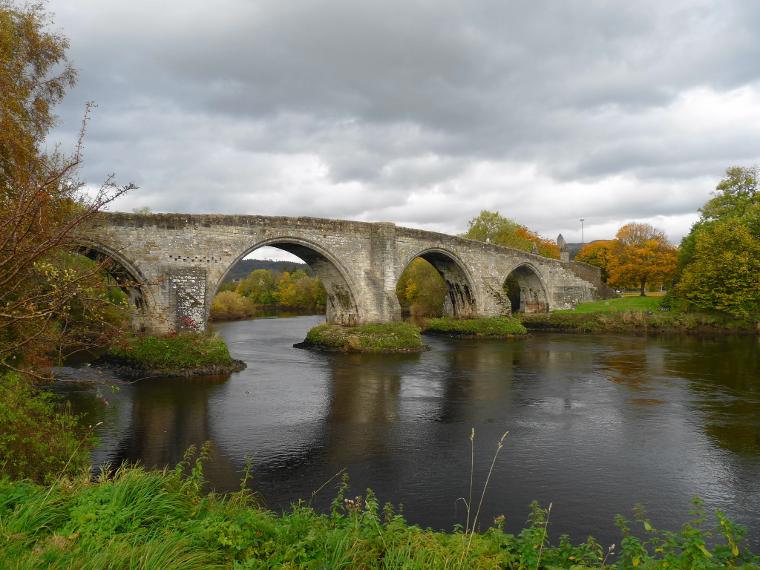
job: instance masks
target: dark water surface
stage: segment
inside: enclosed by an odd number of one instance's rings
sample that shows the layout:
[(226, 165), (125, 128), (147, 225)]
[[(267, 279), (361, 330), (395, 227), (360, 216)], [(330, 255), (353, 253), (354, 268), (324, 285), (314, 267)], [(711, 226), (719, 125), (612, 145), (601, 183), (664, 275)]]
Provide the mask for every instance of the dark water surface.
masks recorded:
[[(113, 384), (106, 374), (97, 385), (62, 381), (59, 386), (93, 422), (102, 421), (94, 462), (138, 461), (151, 467), (177, 463), (189, 445), (211, 440), (215, 448), (206, 473), (213, 487), (222, 490), (236, 489), (246, 456), (252, 457), (255, 467), (253, 485), (271, 509), (280, 510), (296, 499), (306, 499), (343, 467), (349, 472), (354, 495), (371, 486), (383, 501), (402, 503), (408, 521), (447, 530), (464, 520), (464, 508), (456, 498), (466, 496), (470, 469), (469, 433), (476, 429), (476, 489), (479, 493), (501, 433), (510, 430), (486, 494), (484, 522), (503, 512), (509, 530), (523, 526), (531, 499), (552, 504), (551, 534), (569, 533), (577, 541), (591, 534), (606, 543), (620, 541), (612, 520), (616, 513), (630, 514), (634, 503), (643, 503), (655, 526), (676, 529), (687, 519), (692, 496), (700, 495), (709, 509), (719, 508), (747, 527), (753, 549), (760, 549), (760, 341), (754, 337), (694, 338), (652, 338), (542, 334), (511, 341), (458, 340), (427, 337), (431, 350), (422, 354), (390, 356), (322, 354), (291, 348), (321, 316), (234, 322), (217, 326), (235, 357), (246, 361), (249, 368), (228, 378), (165, 379)], [(315, 504), (324, 509), (335, 494), (333, 482), (316, 496)], [(77, 378), (89, 373), (68, 370), (62, 375)]]

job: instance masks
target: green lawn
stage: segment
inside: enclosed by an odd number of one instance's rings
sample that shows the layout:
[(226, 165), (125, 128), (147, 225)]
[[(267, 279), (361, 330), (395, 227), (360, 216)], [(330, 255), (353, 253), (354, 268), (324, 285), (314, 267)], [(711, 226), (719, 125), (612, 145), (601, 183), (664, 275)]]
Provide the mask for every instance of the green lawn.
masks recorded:
[(581, 303), (577, 305), (574, 309), (554, 311), (557, 313), (608, 313), (632, 311), (656, 311), (658, 308), (663, 297), (659, 296), (648, 296), (644, 297), (638, 296), (627, 296), (619, 298)]

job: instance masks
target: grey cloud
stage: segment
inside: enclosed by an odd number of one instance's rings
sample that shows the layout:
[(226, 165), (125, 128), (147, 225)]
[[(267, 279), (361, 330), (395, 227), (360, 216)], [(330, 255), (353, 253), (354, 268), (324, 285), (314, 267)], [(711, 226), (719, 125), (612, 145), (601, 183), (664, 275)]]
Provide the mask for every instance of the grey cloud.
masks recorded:
[[(235, 211), (384, 219), (459, 232), (481, 208), (497, 209), (543, 231), (573, 227), (573, 218), (584, 213), (614, 220), (693, 213), (726, 165), (760, 161), (760, 135), (749, 103), (741, 116), (723, 129), (708, 116), (684, 123), (683, 94), (703, 90), (716, 95), (716, 104), (739, 88), (760, 100), (760, 10), (749, 2), (712, 0), (660, 2), (552, 1), (418, 1), (356, 2), (348, 0), (301, 2), (224, 0), (220, 2), (104, 2), (100, 0), (52, 0), (57, 25), (71, 38), (71, 57), (80, 70), (81, 82), (60, 108), (62, 124), (51, 140), (73, 141), (84, 101), (94, 99), (100, 104), (89, 131), (85, 178), (95, 182), (113, 170), (143, 187), (123, 207), (146, 204), (160, 210)], [(480, 164), (499, 166), (491, 178), (477, 174)], [(714, 107), (707, 114), (731, 111)]]

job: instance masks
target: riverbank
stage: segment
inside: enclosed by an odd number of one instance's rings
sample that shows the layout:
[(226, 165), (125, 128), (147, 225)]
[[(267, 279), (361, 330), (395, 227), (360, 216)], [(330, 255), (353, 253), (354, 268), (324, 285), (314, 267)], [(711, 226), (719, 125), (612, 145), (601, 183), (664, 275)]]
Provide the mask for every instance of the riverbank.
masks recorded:
[(304, 341), (294, 345), (294, 347), (333, 352), (380, 353), (411, 353), (426, 350), (421, 337), (419, 328), (409, 323), (368, 324), (350, 327), (330, 324), (322, 324), (310, 329)]
[(649, 334), (693, 334), (697, 335), (730, 334), (760, 334), (760, 323), (750, 320), (742, 320), (718, 313), (705, 313), (689, 312), (673, 309), (662, 305), (663, 297), (622, 297), (622, 298), (582, 303), (572, 310), (561, 310), (550, 313), (520, 314), (520, 320), (529, 332), (563, 332), (600, 334), (604, 333), (644, 335)]
[(209, 320), (210, 323), (221, 323), (274, 318), (288, 318), (308, 316), (324, 316), (324, 311), (300, 310), (275, 306), (256, 306), (256, 312), (251, 316), (226, 317), (224, 318), (214, 317)]
[(245, 362), (231, 358), (226, 342), (220, 337), (208, 334), (201, 334), (188, 332), (164, 337), (130, 335), (108, 351), (96, 361), (95, 365), (108, 367), (120, 376), (128, 378), (191, 376), (207, 376), (228, 374), (242, 370), (246, 367)]
[[(645, 540), (630, 535), (625, 522), (621, 529), (624, 538), (617, 548), (599, 544), (592, 538), (577, 545), (562, 537), (557, 545), (548, 540), (549, 510), (533, 505), (528, 525), (515, 535), (503, 532), (505, 516), (482, 522), (474, 511), (468, 528), (446, 533), (409, 525), (388, 502), (383, 507), (369, 489), (364, 496), (349, 495), (347, 478), (339, 487), (329, 514), (322, 514), (301, 502), (280, 516), (259, 506), (243, 480), (240, 491), (226, 496), (203, 493), (202, 465), (197, 462), (161, 472), (147, 472), (137, 467), (124, 467), (94, 482), (88, 477), (59, 480), (49, 488), (28, 482), (0, 481), (0, 567), (79, 567), (160, 568), (164, 569), (345, 567), (356, 568), (520, 568), (659, 567), (666, 559), (669, 566), (683, 568), (760, 567), (760, 558), (743, 547), (740, 528), (719, 515), (719, 537), (708, 545), (707, 534), (694, 521), (675, 534), (657, 530), (644, 518), (632, 524)], [(481, 532), (467, 532), (473, 526)]]
[(425, 321), (423, 325), (423, 333), (465, 338), (508, 338), (523, 335), (527, 333), (525, 326), (516, 318), (503, 316), (499, 317), (467, 319), (457, 319), (448, 317), (434, 318)]
[(731, 334), (759, 334), (760, 330), (756, 323), (732, 319), (720, 316), (694, 313), (652, 314), (637, 312), (609, 313), (587, 313), (579, 314), (558, 312), (546, 314), (531, 314), (521, 316), (521, 322), (529, 332), (551, 332), (632, 334), (636, 335), (657, 334), (692, 334), (696, 335)]

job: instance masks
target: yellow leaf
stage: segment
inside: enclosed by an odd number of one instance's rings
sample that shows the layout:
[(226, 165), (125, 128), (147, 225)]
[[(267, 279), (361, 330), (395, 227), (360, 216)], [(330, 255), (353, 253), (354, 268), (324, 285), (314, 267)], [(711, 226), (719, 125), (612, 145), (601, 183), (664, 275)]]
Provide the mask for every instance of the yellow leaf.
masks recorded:
[(632, 565), (635, 567), (637, 567), (639, 565), (640, 561), (640, 557), (636, 556), (637, 557), (633, 557), (632, 561)]
[(711, 558), (712, 557), (712, 553), (703, 545), (701, 543), (698, 547), (701, 551), (707, 558)]
[(652, 526), (648, 521), (644, 521), (643, 523), (644, 527), (647, 532), (651, 532), (653, 531), (653, 527)]

